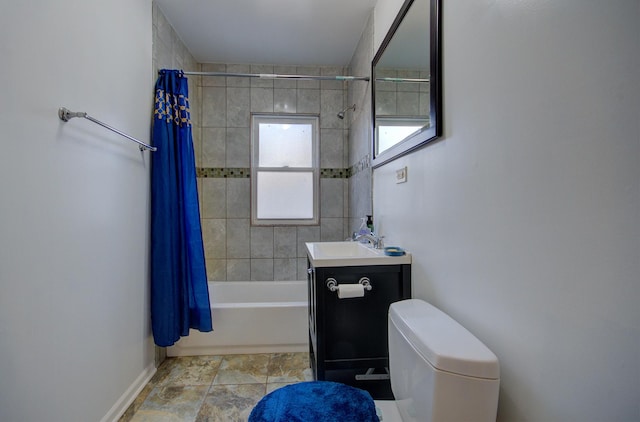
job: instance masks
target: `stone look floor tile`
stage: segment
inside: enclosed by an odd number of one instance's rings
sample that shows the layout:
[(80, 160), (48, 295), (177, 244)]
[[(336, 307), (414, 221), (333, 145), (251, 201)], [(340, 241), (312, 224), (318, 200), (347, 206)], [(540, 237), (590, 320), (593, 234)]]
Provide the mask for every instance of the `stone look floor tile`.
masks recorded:
[(247, 421), (250, 413), (254, 407), (265, 394), (265, 384), (243, 384), (241, 385), (213, 385), (206, 396), (196, 420), (196, 422), (236, 422)]
[(222, 360), (222, 356), (191, 356), (189, 357), (181, 357), (175, 358), (170, 371), (159, 383), (159, 385), (203, 385), (210, 386), (217, 373)]
[(162, 363), (156, 373), (118, 422), (187, 422), (246, 421), (252, 409), (262, 397), (280, 387), (302, 381), (311, 380), (308, 353), (276, 353), (271, 354), (204, 356), (169, 358)]
[(274, 383), (268, 383), (266, 387), (266, 394), (268, 394), (278, 389), (286, 386), (289, 385), (295, 384), (295, 382), (278, 382)]
[(271, 356), (268, 369), (268, 383), (291, 383), (309, 380), (311, 376), (308, 354), (304, 353), (276, 353)]
[(213, 385), (228, 384), (266, 384), (268, 372), (268, 366), (270, 358), (270, 354), (253, 354), (251, 355), (228, 355), (224, 356), (217, 374), (213, 381)]
[(132, 422), (151, 421), (173, 421), (173, 420), (185, 422), (195, 421), (196, 417), (208, 390), (208, 386), (157, 386), (148, 396), (140, 408), (134, 415), (131, 420)]
[(168, 376), (174, 365), (174, 358), (169, 358), (163, 362), (157, 369), (155, 374), (138, 395), (134, 401), (119, 420), (119, 422), (127, 422), (131, 421), (134, 415), (140, 408), (152, 390), (158, 385), (162, 383), (167, 376)]

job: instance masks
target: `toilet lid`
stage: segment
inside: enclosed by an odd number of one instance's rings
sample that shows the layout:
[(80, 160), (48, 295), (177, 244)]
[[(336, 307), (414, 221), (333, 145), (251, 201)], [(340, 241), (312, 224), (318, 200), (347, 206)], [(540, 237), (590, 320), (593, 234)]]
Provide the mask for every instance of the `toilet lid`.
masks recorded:
[(389, 311), (390, 320), (419, 353), (434, 367), (441, 370), (467, 376), (488, 379), (498, 379), (500, 375), (498, 359), (485, 345), (466, 329), (442, 311), (426, 302), (416, 299), (410, 299), (391, 304)]

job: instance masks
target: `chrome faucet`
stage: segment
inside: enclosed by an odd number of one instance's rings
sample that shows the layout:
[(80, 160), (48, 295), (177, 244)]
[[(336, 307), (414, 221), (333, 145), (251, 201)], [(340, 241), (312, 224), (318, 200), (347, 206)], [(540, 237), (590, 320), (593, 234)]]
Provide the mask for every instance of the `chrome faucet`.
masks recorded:
[(381, 249), (384, 247), (383, 240), (384, 236), (377, 236), (374, 234), (355, 234), (355, 232), (353, 238), (352, 236), (353, 241), (359, 241), (363, 239), (365, 239), (370, 243), (373, 248), (377, 249)]

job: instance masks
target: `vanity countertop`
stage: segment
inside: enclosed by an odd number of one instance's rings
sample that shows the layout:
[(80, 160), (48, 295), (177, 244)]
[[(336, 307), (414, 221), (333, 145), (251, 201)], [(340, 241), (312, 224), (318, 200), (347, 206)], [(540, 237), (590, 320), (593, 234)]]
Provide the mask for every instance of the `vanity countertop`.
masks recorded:
[(388, 265), (411, 264), (411, 254), (407, 253), (399, 256), (389, 256), (385, 254), (384, 249), (375, 249), (365, 244), (359, 242), (345, 241), (339, 241), (335, 242), (306, 242), (307, 253), (312, 266), (317, 267), (367, 266), (368, 265)]

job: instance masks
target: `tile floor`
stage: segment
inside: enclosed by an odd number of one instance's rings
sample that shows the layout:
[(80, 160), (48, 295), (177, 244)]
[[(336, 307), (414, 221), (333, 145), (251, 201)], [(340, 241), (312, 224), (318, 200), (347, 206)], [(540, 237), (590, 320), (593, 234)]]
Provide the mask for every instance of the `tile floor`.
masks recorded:
[(161, 364), (153, 378), (146, 386), (121, 418), (119, 422), (215, 422), (246, 421), (253, 407), (266, 394), (282, 386), (302, 381), (312, 380), (308, 353), (276, 353), (268, 354), (203, 356), (168, 358)]

